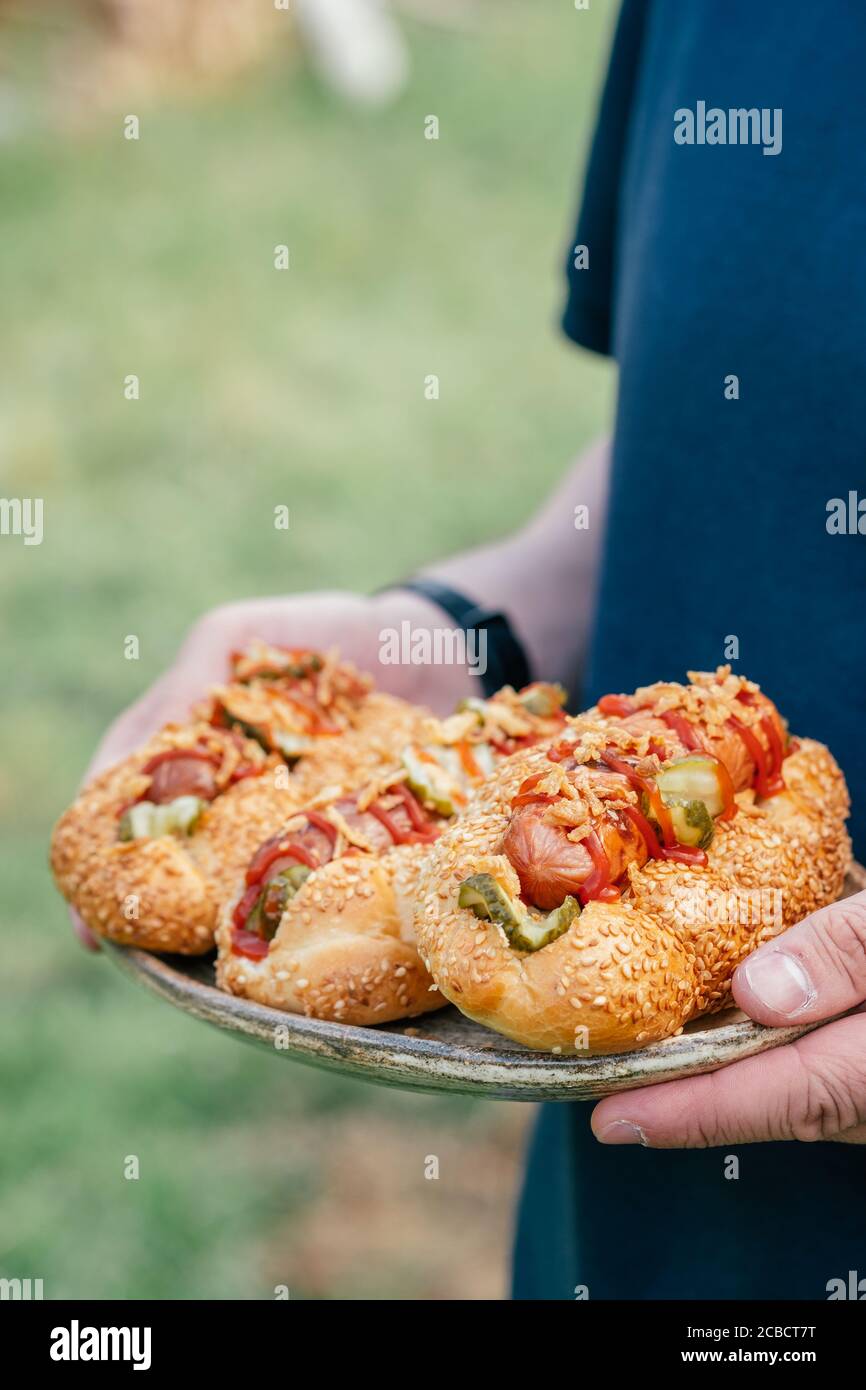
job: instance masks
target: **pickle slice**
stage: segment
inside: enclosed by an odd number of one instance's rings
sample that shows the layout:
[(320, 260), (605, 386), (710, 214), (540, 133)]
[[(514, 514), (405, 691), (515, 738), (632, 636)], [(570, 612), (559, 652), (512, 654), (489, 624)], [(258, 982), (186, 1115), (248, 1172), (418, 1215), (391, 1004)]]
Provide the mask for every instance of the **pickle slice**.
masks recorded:
[(667, 804), (702, 801), (710, 817), (717, 817), (723, 810), (725, 804), (716, 761), (697, 754), (675, 760), (660, 770), (656, 779), (658, 788), (663, 800)]
[[(287, 761), (297, 760), (314, 746), (314, 741), (312, 737), (307, 735), (277, 731), (273, 737), (276, 747)], [(262, 743), (262, 747), (268, 747), (260, 736), (257, 740)]]
[(122, 841), (130, 841), (140, 838), (146, 838), (153, 835), (153, 818), (156, 807), (154, 803), (147, 801), (141, 801), (127, 808), (120, 819), (118, 829), (118, 838)]
[(559, 683), (536, 682), (522, 690), (518, 697), (519, 701), (528, 713), (542, 717), (551, 717), (563, 708), (568, 697), (565, 689)]
[(160, 806), (145, 800), (126, 809), (117, 827), (120, 841), (130, 841), (141, 838), (156, 838), (171, 834), (190, 835), (195, 828), (206, 804), (201, 798), (186, 794)]
[(563, 903), (544, 916), (538, 917), (528, 911), (524, 912), (518, 927), (510, 933), (511, 944), (517, 949), (528, 951), (535, 951), (549, 944), (563, 934), (580, 915), (580, 906), (576, 898), (569, 895), (564, 899)]
[(456, 713), (461, 713), (470, 711), (476, 714), (478, 725), (483, 724), (488, 714), (488, 702), (478, 697), (464, 697), (459, 701), (456, 707)]
[(561, 905), (544, 916), (536, 916), (521, 903), (515, 901), (497, 880), (491, 874), (483, 873), (471, 876), (460, 884), (458, 895), (458, 906), (471, 909), (481, 920), (489, 920), (501, 926), (515, 949), (532, 952), (549, 944), (565, 932), (580, 915), (580, 905), (573, 896), (566, 897)]
[(287, 904), (298, 892), (312, 871), (307, 865), (296, 864), (282, 871), (265, 884), (247, 920), (246, 929), (269, 941), (275, 936)]
[(714, 823), (705, 803), (700, 800), (672, 800), (665, 802), (669, 809), (674, 830), (678, 842), (685, 845), (707, 849), (712, 842), (715, 828)]
[(469, 908), (480, 918), (493, 921), (510, 932), (519, 927), (522, 907), (516, 903), (502, 886), (489, 874), (484, 873), (471, 876), (460, 884), (458, 896), (458, 906), (465, 908)]
[(430, 806), (443, 817), (451, 817), (466, 800), (460, 780), (441, 764), (431, 750), (406, 746), (401, 755), (401, 763), (407, 773), (407, 786), (422, 802)]

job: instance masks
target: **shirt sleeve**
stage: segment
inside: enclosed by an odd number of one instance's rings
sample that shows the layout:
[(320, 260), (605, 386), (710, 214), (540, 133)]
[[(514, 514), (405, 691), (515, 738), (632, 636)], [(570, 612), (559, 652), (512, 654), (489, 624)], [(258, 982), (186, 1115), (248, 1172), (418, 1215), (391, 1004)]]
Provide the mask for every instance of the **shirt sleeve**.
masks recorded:
[[(646, 16), (653, 0), (623, 0), (614, 39), (591, 147), (576, 230), (570, 244), (566, 264), (568, 295), (561, 323), (566, 335), (579, 345), (607, 356), (611, 354), (611, 331), (619, 201)], [(575, 266), (575, 247), (586, 246), (588, 265), (580, 269)]]

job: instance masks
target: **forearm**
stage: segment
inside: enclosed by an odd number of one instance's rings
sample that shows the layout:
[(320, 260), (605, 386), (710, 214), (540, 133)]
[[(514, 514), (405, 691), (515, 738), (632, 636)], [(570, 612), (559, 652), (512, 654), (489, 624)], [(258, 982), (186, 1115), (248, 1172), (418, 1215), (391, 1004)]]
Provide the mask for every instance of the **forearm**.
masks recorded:
[[(426, 568), (424, 573), (462, 592), (485, 606), (504, 610), (526, 650), (536, 678), (559, 680), (574, 692), (582, 674), (594, 608), (601, 547), (606, 518), (610, 445), (607, 440), (596, 443), (580, 455), (544, 506), (520, 531), (504, 540), (450, 558)], [(576, 507), (587, 507), (587, 528), (576, 526)]]

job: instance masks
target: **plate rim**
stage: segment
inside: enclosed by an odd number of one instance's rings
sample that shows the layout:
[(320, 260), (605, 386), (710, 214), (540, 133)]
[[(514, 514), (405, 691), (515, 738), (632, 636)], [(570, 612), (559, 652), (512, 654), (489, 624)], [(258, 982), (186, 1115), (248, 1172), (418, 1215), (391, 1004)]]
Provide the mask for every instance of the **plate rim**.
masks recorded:
[[(460, 1045), (424, 1036), (425, 1021), (435, 1014), (370, 1027), (337, 1023), (284, 1012), (226, 992), (177, 968), (172, 961), (147, 951), (103, 941), (112, 963), (153, 993), (195, 1017), (299, 1062), (337, 1069), (368, 1080), (405, 1089), (482, 1095), (492, 1098), (535, 1101), (593, 1099), (606, 1094), (679, 1077), (699, 1075), (791, 1042), (832, 1020), (773, 1029), (744, 1018), (717, 1025), (703, 1032), (681, 1033), (636, 1051), (582, 1058), (557, 1056), (505, 1044), (494, 1031), (473, 1024), (491, 1042), (485, 1046)], [(866, 887), (866, 869), (854, 860), (848, 876), (860, 890)], [(287, 1038), (286, 1046), (278, 1046), (277, 1039)]]

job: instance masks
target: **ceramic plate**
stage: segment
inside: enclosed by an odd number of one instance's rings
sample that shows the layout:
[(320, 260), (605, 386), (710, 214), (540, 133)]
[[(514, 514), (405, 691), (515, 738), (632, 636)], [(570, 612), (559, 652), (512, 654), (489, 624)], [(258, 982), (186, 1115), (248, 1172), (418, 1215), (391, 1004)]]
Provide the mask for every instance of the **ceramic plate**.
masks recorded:
[[(458, 1092), (512, 1100), (547, 1101), (583, 1100), (669, 1079), (703, 1073), (789, 1042), (811, 1030), (807, 1026), (771, 1030), (751, 1021), (734, 1008), (693, 1022), (680, 1035), (630, 1054), (565, 1059), (531, 1051), (468, 1020), (451, 1006), (423, 1018), (367, 1028), (331, 1023), (284, 1013), (222, 992), (215, 987), (212, 958), (158, 957), (144, 951), (108, 946), (108, 954), (119, 967), (155, 993), (198, 1018), (269, 1048), (275, 1055), (346, 1072), (371, 1081), (413, 1090)], [(866, 889), (866, 869), (855, 863), (846, 882), (844, 896)]]

